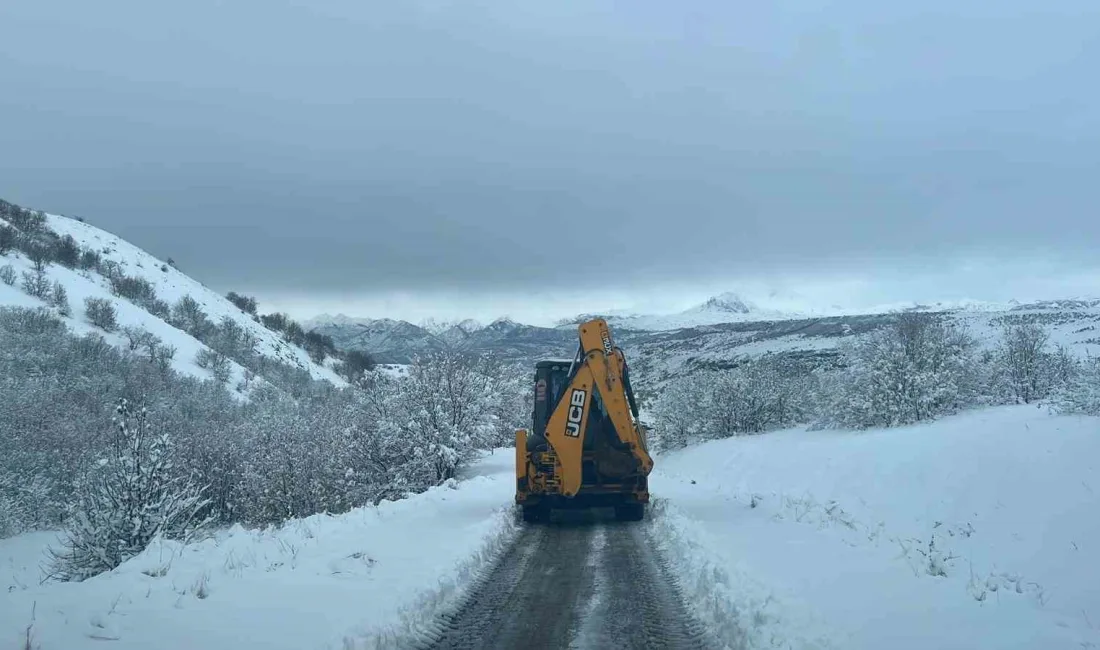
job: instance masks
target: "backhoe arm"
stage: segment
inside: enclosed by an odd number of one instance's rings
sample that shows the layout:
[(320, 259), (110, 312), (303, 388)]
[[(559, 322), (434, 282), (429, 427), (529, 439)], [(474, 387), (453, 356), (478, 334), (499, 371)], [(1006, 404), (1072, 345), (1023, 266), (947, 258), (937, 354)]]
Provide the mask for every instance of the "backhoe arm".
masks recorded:
[(653, 463), (645, 447), (641, 432), (633, 417), (636, 410), (629, 385), (625, 378), (626, 364), (622, 351), (613, 344), (607, 324), (603, 319), (595, 319), (579, 326), (580, 350), (568, 383), (547, 425), (545, 437), (556, 453), (561, 493), (568, 498), (576, 495), (581, 486), (584, 438), (594, 397), (594, 392), (598, 392), (620, 444), (628, 449), (635, 461), (637, 472), (643, 476), (649, 474)]

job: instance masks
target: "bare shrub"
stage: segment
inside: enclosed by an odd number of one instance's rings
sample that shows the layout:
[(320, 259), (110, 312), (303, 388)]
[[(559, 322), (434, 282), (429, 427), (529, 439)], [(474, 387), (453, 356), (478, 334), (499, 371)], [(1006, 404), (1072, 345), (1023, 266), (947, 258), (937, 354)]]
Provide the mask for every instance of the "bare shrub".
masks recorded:
[(117, 315), (114, 305), (109, 299), (89, 297), (85, 299), (85, 313), (88, 320), (91, 324), (108, 332), (113, 332), (118, 328)]
[(46, 301), (50, 301), (52, 284), (43, 271), (35, 271), (25, 271), (22, 276), (22, 287), (24, 292), (29, 295)]
[(196, 365), (204, 369), (210, 370), (215, 380), (223, 383), (229, 379), (231, 371), (230, 359), (224, 354), (208, 348), (203, 348), (197, 354), (195, 359)]

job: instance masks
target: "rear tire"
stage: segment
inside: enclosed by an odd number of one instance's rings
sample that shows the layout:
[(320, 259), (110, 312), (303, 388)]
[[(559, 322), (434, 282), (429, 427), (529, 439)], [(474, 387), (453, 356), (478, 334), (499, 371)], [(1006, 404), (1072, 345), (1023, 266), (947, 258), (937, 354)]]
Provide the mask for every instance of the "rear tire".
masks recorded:
[(617, 520), (624, 521), (641, 521), (644, 517), (645, 508), (643, 503), (630, 503), (619, 505), (615, 507), (615, 515)]
[(522, 506), (523, 519), (525, 523), (536, 523), (546, 520), (549, 511), (544, 507), (535, 505), (537, 506)]

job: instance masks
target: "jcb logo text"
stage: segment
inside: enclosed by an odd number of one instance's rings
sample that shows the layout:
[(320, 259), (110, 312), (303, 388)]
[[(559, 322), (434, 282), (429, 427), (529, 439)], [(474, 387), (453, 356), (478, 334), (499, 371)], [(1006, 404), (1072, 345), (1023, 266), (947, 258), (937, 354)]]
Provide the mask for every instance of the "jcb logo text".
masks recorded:
[(579, 437), (587, 394), (586, 390), (574, 389), (571, 394), (566, 426), (566, 435), (574, 438)]

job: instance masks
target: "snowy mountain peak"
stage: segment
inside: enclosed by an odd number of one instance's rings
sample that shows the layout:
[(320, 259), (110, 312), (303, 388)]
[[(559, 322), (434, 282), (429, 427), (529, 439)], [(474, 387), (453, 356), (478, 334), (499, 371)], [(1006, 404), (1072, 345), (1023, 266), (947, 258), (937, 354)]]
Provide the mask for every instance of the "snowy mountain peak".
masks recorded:
[[(472, 319), (467, 319), (458, 321), (438, 320), (434, 318), (430, 318), (421, 322), (419, 326), (434, 335), (441, 336), (455, 336), (468, 335), (485, 327), (477, 321)], [(329, 321), (333, 324), (340, 324), (335, 321)], [(317, 320), (324, 320), (324, 315)]]
[(502, 317), (493, 321), (488, 327), (488, 329), (496, 330), (500, 331), (505, 330), (511, 330), (520, 326), (520, 324), (508, 317)]
[(333, 315), (325, 313), (306, 320), (302, 322), (302, 326), (307, 330), (311, 330), (322, 324), (338, 325), (343, 326), (368, 325), (374, 322), (374, 319), (348, 316), (342, 313)]
[(756, 309), (755, 305), (745, 300), (737, 294), (732, 292), (726, 292), (712, 297), (693, 311), (701, 311), (740, 314), (748, 314)]

